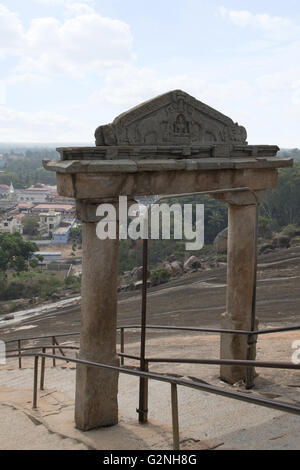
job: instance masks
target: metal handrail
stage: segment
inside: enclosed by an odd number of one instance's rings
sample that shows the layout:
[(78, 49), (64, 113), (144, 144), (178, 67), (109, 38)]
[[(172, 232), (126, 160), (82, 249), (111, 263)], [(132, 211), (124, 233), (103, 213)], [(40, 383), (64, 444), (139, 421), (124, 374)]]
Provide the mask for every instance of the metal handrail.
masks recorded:
[[(209, 328), (187, 327), (175, 326), (153, 325), (147, 325), (146, 329), (154, 329), (180, 331), (191, 331), (209, 333), (222, 333), (227, 334), (248, 335), (252, 335), (254, 336), (259, 335), (274, 334), (279, 332), (283, 332), (294, 331), (300, 330), (300, 326), (287, 327), (283, 327), (261, 330), (252, 331), (244, 330), (233, 330), (227, 329)], [(44, 339), (56, 337), (80, 336), (80, 332), (75, 332), (73, 333), (62, 333), (29, 337), (17, 338), (8, 340), (4, 340), (5, 344), (9, 344), (13, 342), (30, 340), (39, 339)], [(136, 329), (140, 329), (142, 325), (122, 325), (117, 327), (117, 330)]]
[[(178, 407), (177, 385), (180, 385), (220, 395), (279, 410), (300, 415), (300, 408), (291, 405), (287, 403), (264, 399), (247, 395), (240, 392), (235, 392), (223, 389), (207, 384), (192, 384), (184, 379), (176, 379), (170, 375), (164, 375), (148, 372), (148, 367), (150, 363), (172, 363), (191, 364), (214, 365), (235, 365), (247, 367), (268, 368), (294, 370), (300, 370), (300, 365), (283, 362), (265, 362), (245, 360), (203, 359), (161, 358), (144, 358), (145, 370), (130, 369), (66, 357), (63, 350), (78, 350), (79, 348), (75, 346), (65, 346), (58, 344), (56, 337), (69, 336), (75, 336), (79, 334), (69, 333), (63, 334), (51, 335), (29, 338), (9, 340), (6, 343), (18, 342), (18, 349), (8, 351), (8, 358), (19, 357), (19, 367), (22, 367), (21, 359), (24, 357), (35, 357), (34, 376), (33, 408), (37, 408), (38, 360), (41, 356), (42, 363), (40, 381), (40, 390), (44, 390), (45, 372), (45, 362), (46, 358), (52, 358), (54, 367), (57, 359), (67, 362), (80, 363), (96, 367), (100, 367), (137, 376), (143, 381), (145, 396), (148, 397), (148, 379), (163, 381), (171, 383), (172, 422), (173, 434), (173, 444), (174, 450), (179, 450), (179, 430)], [(127, 329), (135, 329), (140, 328), (140, 325), (127, 325), (117, 327), (121, 332), (121, 352), (118, 354), (121, 358), (121, 366), (124, 366), (124, 358), (141, 361), (141, 356), (128, 355), (124, 353), (124, 331)], [(152, 329), (190, 331), (194, 331), (217, 332), (216, 329), (183, 327), (174, 327), (154, 325), (146, 327)], [(32, 339), (43, 339), (46, 338), (52, 338), (52, 344), (43, 345), (28, 347), (22, 347), (20, 342)], [(299, 330), (300, 327), (285, 327), (275, 329), (263, 330), (259, 333), (264, 334), (277, 333), (283, 331)], [(226, 330), (227, 333), (244, 334), (250, 334), (246, 331)], [(42, 349), (42, 353), (31, 352), (31, 353), (25, 351), (32, 351)], [(62, 356), (55, 355), (57, 349), (61, 352)], [(145, 410), (138, 409), (139, 417)], [(52, 349), (53, 355), (47, 353), (47, 349)], [(258, 332), (252, 332), (253, 335)], [(219, 332), (225, 330), (217, 330)], [(11, 354), (15, 352), (19, 354)]]
[[(37, 409), (38, 389), (38, 366), (39, 358), (42, 358), (44, 368), (46, 358), (61, 360), (68, 362), (106, 369), (149, 380), (154, 380), (171, 384), (172, 427), (173, 433), (173, 446), (174, 450), (179, 450), (179, 429), (178, 406), (178, 402), (177, 385), (182, 386), (217, 395), (238, 400), (256, 405), (265, 407), (297, 415), (300, 415), (300, 407), (294, 406), (288, 403), (266, 399), (264, 398), (251, 396), (242, 392), (228, 390), (208, 384), (189, 381), (188, 379), (177, 378), (170, 375), (165, 375), (132, 369), (94, 362), (76, 358), (76, 359), (63, 356), (53, 355), (44, 353), (27, 353), (23, 355), (26, 357), (34, 357), (34, 373), (33, 396), (33, 409)], [(45, 370), (43, 369), (41, 375), (41, 390), (44, 386), (44, 374)], [(232, 364), (237, 361), (225, 361)], [(242, 361), (247, 363), (252, 361)], [(295, 368), (300, 369), (300, 365)], [(14, 357), (18, 357), (16, 354)]]

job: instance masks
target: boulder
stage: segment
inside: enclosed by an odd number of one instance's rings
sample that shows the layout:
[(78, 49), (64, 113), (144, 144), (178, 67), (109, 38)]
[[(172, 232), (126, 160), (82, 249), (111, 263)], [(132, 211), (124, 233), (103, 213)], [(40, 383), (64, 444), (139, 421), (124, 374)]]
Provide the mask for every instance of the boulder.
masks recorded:
[[(142, 266), (134, 268), (131, 272), (131, 278), (133, 282), (143, 281), (143, 266)], [(147, 277), (149, 277), (150, 276), (150, 272), (148, 271), (147, 273)]]
[(172, 276), (179, 276), (183, 274), (183, 265), (182, 263), (177, 261), (173, 261), (171, 264), (172, 274)]
[(168, 262), (164, 262), (163, 265), (164, 268), (172, 275), (173, 272), (171, 264)]
[(220, 254), (227, 253), (227, 248), (228, 232), (228, 228), (225, 229), (219, 233), (215, 239), (213, 244), (216, 251), (216, 252)]
[(8, 320), (12, 320), (16, 317), (12, 314), (7, 314), (9, 315), (4, 316), (3, 320), (8, 321)]
[(57, 293), (53, 293), (51, 296), (51, 299), (54, 301), (58, 300), (62, 297)]
[[(134, 289), (137, 290), (142, 289), (143, 285), (143, 281), (139, 281), (134, 284)], [(147, 280), (147, 287), (150, 287), (151, 285), (150, 281)]]
[(184, 271), (187, 272), (191, 271), (195, 271), (201, 268), (201, 263), (200, 261), (197, 257), (193, 256), (192, 256), (185, 262), (184, 267)]
[(289, 248), (291, 245), (291, 240), (289, 236), (281, 234), (274, 236), (272, 243), (274, 247), (281, 248)]
[(143, 268), (142, 266), (134, 268), (131, 272), (131, 277), (134, 282), (138, 282), (138, 281), (142, 280), (143, 274)]
[(179, 276), (183, 274), (183, 265), (182, 263), (178, 261), (174, 261), (170, 262), (167, 261), (163, 263), (163, 266), (171, 275), (173, 277)]
[(274, 248), (275, 248), (273, 244), (269, 243), (267, 243), (263, 244), (263, 245), (259, 247), (259, 254), (266, 254), (274, 250)]

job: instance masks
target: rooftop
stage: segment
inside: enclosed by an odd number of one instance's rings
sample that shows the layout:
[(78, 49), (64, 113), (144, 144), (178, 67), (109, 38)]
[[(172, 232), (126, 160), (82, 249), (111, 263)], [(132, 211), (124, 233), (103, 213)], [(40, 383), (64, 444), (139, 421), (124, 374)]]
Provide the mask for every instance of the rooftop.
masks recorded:
[(34, 207), (35, 211), (37, 209), (52, 209), (57, 210), (70, 211), (74, 209), (74, 207), (73, 205), (55, 204), (40, 204)]

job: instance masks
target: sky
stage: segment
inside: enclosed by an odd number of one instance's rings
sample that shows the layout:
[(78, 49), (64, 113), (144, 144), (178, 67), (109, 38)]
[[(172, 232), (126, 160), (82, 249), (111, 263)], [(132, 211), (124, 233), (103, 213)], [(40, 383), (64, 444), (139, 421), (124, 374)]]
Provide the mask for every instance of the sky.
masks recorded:
[(173, 89), (181, 89), (230, 117), (247, 128), (249, 144), (268, 144), (288, 148), (300, 147), (300, 0), (183, 0), (0, 0), (0, 142), (42, 142), (93, 143), (95, 127), (111, 122), (116, 116), (141, 102)]

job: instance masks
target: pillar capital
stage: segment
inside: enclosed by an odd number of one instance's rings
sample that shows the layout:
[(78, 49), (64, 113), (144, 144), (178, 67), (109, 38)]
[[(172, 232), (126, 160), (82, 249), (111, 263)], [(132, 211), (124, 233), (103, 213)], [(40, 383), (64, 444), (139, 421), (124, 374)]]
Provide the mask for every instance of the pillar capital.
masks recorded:
[[(110, 204), (115, 207), (116, 213), (116, 220), (119, 221), (119, 198), (107, 198), (103, 199), (76, 200), (76, 206), (77, 216), (79, 220), (84, 223), (97, 223), (102, 218), (99, 216), (97, 216), (97, 208), (102, 204)], [(137, 203), (131, 198), (127, 198), (127, 211), (129, 206)]]
[(101, 219), (97, 215), (97, 209), (100, 204), (112, 204), (117, 210), (118, 206), (118, 198), (110, 198), (112, 199), (86, 200), (76, 200), (76, 208), (77, 216), (79, 220), (84, 223), (96, 223)]
[(260, 204), (264, 199), (266, 191), (264, 190), (255, 191), (247, 190), (236, 190), (238, 191), (233, 191), (221, 193), (215, 193), (212, 197), (222, 202), (238, 206), (244, 206)]

